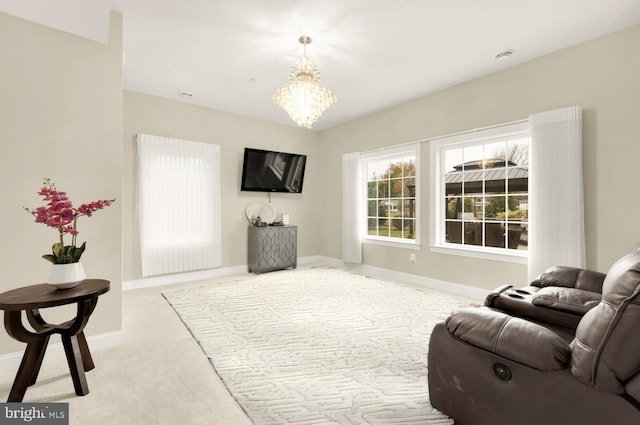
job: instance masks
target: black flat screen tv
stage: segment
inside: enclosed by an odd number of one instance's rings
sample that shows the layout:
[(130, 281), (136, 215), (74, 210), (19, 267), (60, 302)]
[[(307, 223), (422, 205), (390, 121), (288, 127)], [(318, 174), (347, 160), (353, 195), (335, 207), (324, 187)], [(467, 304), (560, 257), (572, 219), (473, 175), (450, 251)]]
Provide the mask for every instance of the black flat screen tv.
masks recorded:
[(302, 191), (306, 160), (306, 155), (288, 153), (248, 148), (245, 148), (244, 155), (241, 186), (241, 191), (270, 192), (301, 193)]

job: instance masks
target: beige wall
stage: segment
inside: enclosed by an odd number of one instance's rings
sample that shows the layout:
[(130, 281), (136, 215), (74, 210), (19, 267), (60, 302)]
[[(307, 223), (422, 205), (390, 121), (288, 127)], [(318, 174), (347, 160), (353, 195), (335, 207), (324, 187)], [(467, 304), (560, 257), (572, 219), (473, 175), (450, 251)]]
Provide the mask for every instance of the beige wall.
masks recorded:
[[(640, 157), (638, 119), (640, 112), (640, 25), (631, 28), (447, 89), (360, 119), (321, 133), (320, 149), (321, 162), (332, 165), (335, 172), (330, 175), (322, 196), (328, 205), (341, 205), (341, 154), (349, 152), (363, 151), (527, 118), (530, 114), (573, 105), (583, 106), (583, 151), (587, 253), (588, 267), (605, 272), (613, 262), (640, 240), (640, 197), (636, 195), (637, 162)], [(417, 254), (417, 262), (410, 265), (408, 250), (365, 245), (364, 260), (366, 264), (489, 289), (503, 283), (525, 283), (527, 266), (431, 253), (428, 246), (429, 162), (428, 143), (424, 143), (422, 158), (422, 248)], [(320, 235), (319, 254), (339, 258), (341, 254), (340, 227)], [(328, 222), (341, 222), (340, 208), (325, 209)]]
[[(0, 179), (3, 183), (0, 217), (3, 228), (0, 247), (0, 292), (45, 281), (51, 265), (40, 257), (49, 251), (57, 236), (56, 231), (37, 223), (21, 208), (40, 206), (38, 193), (44, 177), (51, 177), (61, 190), (66, 190), (76, 205), (97, 199), (116, 198), (116, 203), (111, 207), (79, 222), (80, 241), (88, 240), (87, 249), (82, 259), (87, 276), (111, 280), (111, 291), (102, 296), (86, 330), (87, 336), (121, 330), (121, 291), (122, 247), (121, 228), (122, 120), (122, 20), (119, 14), (112, 13), (109, 44), (104, 45), (0, 13), (0, 55), (2, 62), (0, 69)], [(0, 335), (0, 355), (25, 349), (23, 344), (13, 341), (1, 330)], [(68, 314), (66, 310), (53, 312), (53, 318)]]
[(317, 254), (316, 239), (313, 234), (316, 230), (318, 213), (314, 207), (319, 201), (315, 195), (322, 185), (321, 176), (323, 165), (319, 160), (317, 138), (316, 133), (289, 126), (274, 124), (251, 118), (130, 91), (124, 91), (124, 198), (123, 202), (124, 252), (124, 281), (141, 279), (138, 218), (136, 212), (136, 169), (135, 134), (146, 133), (169, 137), (212, 143), (221, 145), (222, 252), (223, 256), (222, 267), (245, 265), (247, 261), (247, 220), (245, 214), (245, 205), (254, 200), (267, 200), (267, 193), (239, 191), (244, 147), (277, 150), (308, 155), (302, 194), (290, 194), (276, 193), (271, 195), (271, 201), (278, 213), (289, 212), (291, 223), (298, 226), (298, 256), (308, 256)]

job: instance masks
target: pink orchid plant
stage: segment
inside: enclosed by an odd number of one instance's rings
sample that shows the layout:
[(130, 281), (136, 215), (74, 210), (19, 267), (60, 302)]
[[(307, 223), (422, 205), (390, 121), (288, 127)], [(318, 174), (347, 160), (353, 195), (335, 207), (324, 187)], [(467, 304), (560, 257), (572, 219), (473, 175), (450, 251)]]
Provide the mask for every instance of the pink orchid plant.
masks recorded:
[[(81, 205), (77, 208), (73, 207), (72, 203), (64, 191), (59, 191), (49, 178), (45, 178), (42, 189), (38, 193), (47, 204), (35, 209), (23, 208), (35, 217), (35, 222), (57, 229), (59, 236), (59, 241), (52, 246), (52, 254), (46, 254), (42, 257), (54, 264), (77, 263), (86, 248), (86, 240), (80, 247), (76, 246), (78, 233), (77, 226), (78, 218), (84, 216), (91, 217), (94, 212), (111, 205), (115, 200), (100, 200)], [(64, 240), (65, 234), (71, 234), (71, 245), (65, 245)]]

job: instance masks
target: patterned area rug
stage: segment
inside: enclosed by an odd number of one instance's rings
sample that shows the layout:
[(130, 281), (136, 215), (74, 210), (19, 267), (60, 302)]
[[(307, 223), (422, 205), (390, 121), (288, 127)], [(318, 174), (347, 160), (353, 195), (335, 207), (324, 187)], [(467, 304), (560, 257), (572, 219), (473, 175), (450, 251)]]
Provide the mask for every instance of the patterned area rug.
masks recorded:
[(332, 424), (431, 424), (453, 424), (451, 420), (430, 406), (428, 398), (427, 369), (427, 352), (430, 333), (434, 325), (465, 304), (462, 300), (438, 293), (366, 277), (338, 269), (327, 267), (273, 272), (237, 281), (184, 290), (167, 291), (163, 293), (198, 342), (231, 393), (256, 425), (279, 424), (321, 425)]

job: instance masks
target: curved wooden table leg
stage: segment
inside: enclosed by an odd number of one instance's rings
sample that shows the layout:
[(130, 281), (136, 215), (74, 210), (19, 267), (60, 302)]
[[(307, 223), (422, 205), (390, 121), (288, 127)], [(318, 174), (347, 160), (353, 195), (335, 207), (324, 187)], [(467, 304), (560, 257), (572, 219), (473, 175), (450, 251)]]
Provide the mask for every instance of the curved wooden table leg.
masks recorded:
[(4, 322), (7, 333), (16, 340), (27, 343), (26, 349), (7, 401), (12, 402), (18, 402), (22, 401), (27, 388), (36, 382), (51, 334), (60, 333), (76, 394), (81, 396), (89, 393), (85, 371), (95, 368), (83, 331), (97, 303), (97, 298), (77, 302), (77, 313), (75, 318), (61, 325), (52, 325), (45, 322), (37, 310), (27, 310), (27, 319), (37, 332), (32, 332), (26, 329), (22, 323), (21, 311), (5, 311)]
[(85, 371), (89, 371), (95, 368), (95, 365), (88, 347), (87, 341), (85, 335), (83, 331), (77, 334), (77, 339), (81, 354)]
[(62, 340), (74, 387), (76, 394), (81, 396), (89, 393), (81, 351), (78, 343), (78, 339), (76, 335), (71, 336), (67, 335), (62, 335)]
[[(74, 320), (67, 322), (68, 327), (57, 329), (61, 336), (75, 391), (77, 395), (85, 395), (89, 393), (88, 385), (86, 380), (85, 371), (85, 360), (87, 357), (93, 367), (93, 364), (83, 331), (96, 304), (95, 299), (89, 299), (77, 303), (77, 314)], [(80, 333), (82, 335), (79, 339)]]
[(9, 335), (15, 339), (27, 343), (27, 346), (13, 384), (7, 402), (21, 402), (23, 398), (27, 388), (35, 382), (45, 353), (50, 336), (52, 332), (48, 331), (40, 334), (30, 332), (23, 326), (20, 311), (5, 311), (4, 320), (5, 327)]
[[(25, 312), (28, 320), (33, 329), (40, 333), (44, 333), (47, 329), (48, 324), (44, 320), (37, 309), (32, 310), (26, 310)], [(35, 367), (34, 373), (30, 386), (35, 384), (40, 370), (46, 349), (46, 344), (44, 349), (42, 350), (40, 355), (36, 362)]]

